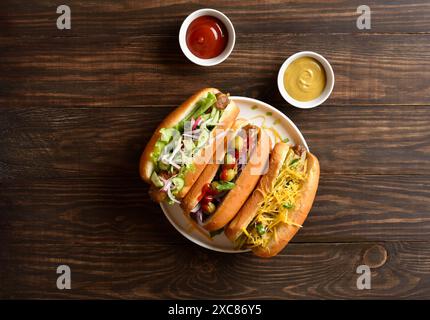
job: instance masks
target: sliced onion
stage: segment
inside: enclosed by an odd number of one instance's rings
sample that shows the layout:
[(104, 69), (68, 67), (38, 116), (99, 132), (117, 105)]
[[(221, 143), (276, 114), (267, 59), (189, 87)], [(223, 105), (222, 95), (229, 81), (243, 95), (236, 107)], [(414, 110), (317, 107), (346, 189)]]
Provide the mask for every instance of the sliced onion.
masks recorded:
[(198, 140), (202, 132), (199, 128), (198, 132), (195, 132), (194, 135), (193, 140)]
[(194, 132), (190, 134), (187, 133), (182, 135), (185, 136), (183, 137), (190, 138), (195, 141), (196, 139), (197, 141), (201, 133), (200, 132), (199, 130), (198, 132)]
[(163, 189), (166, 184), (168, 180), (169, 179), (166, 179), (161, 176), (159, 176), (159, 178), (163, 184), (163, 187), (161, 187), (161, 191), (165, 191)]
[(192, 123), (192, 130), (194, 130), (200, 125), (202, 121), (201, 116), (197, 116), (199, 117)]
[(195, 136), (191, 133), (184, 133), (183, 136), (185, 137), (194, 138)]
[(178, 164), (172, 161), (169, 161), (169, 164), (173, 166), (174, 168), (179, 169), (181, 168)]
[(164, 155), (160, 157), (159, 160), (160, 161), (166, 164), (168, 164), (168, 159), (167, 155)]
[(170, 200), (172, 200), (174, 202), (179, 204), (181, 202), (179, 201), (175, 198), (171, 192), (170, 186), (167, 190), (167, 194)]
[(200, 203), (199, 203), (190, 211), (193, 213), (197, 212), (201, 207)]
[(176, 177), (178, 175), (174, 175), (167, 180), (166, 179), (166, 183), (162, 189), (162, 191), (166, 191), (169, 198), (169, 199), (176, 203), (180, 203), (180, 201), (176, 200), (176, 199), (173, 195), (171, 191), (172, 189), (172, 179)]
[(172, 160), (176, 154), (181, 148), (182, 144), (182, 139), (180, 138), (175, 147), (171, 155), (170, 160), (171, 162)]
[(204, 224), (203, 223), (203, 214), (201, 209), (191, 213), (191, 217), (200, 225)]
[(191, 130), (194, 130), (196, 125), (196, 119), (195, 121), (194, 117), (191, 118), (191, 123), (190, 124)]
[(171, 183), (172, 185), (171, 179), (169, 179), (165, 181), (164, 185), (161, 190), (165, 192), (169, 190), (170, 190)]

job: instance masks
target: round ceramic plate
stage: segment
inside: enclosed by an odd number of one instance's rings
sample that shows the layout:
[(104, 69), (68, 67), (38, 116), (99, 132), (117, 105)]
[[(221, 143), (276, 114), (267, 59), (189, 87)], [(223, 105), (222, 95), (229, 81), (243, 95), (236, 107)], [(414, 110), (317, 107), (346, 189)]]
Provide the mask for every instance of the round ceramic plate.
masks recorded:
[[(273, 107), (259, 100), (238, 96), (230, 98), (239, 106), (240, 110), (239, 118), (243, 118), (265, 130), (269, 135), (272, 141), (272, 145), (281, 140), (287, 139), (293, 145), (303, 145), (308, 151), (309, 149), (305, 140), (301, 133), (294, 123), (285, 115)], [(172, 205), (165, 203), (161, 203), (161, 208), (169, 221), (184, 237), (201, 246), (211, 250), (228, 253), (236, 253), (248, 251), (249, 250), (239, 250), (235, 249), (234, 244), (222, 233), (211, 238), (208, 232), (199, 226), (182, 212), (180, 206), (176, 204)]]

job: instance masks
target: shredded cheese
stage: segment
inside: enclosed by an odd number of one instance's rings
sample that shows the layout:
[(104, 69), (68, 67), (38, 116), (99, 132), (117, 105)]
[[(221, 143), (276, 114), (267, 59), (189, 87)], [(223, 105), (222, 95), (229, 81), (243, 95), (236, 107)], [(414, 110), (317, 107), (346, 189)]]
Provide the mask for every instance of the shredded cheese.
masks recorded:
[[(301, 189), (306, 178), (307, 161), (305, 156), (297, 156), (290, 148), (285, 161), (274, 183), (271, 191), (266, 193), (263, 200), (258, 205), (258, 209), (256, 215), (253, 220), (248, 226), (242, 230), (245, 238), (244, 246), (249, 247), (267, 246), (268, 243), (272, 236), (277, 240), (276, 227), (280, 222), (300, 228), (300, 225), (291, 221), (289, 217), (289, 212), (293, 210), (295, 205), (300, 197)], [(259, 192), (263, 192), (263, 190), (256, 189)]]

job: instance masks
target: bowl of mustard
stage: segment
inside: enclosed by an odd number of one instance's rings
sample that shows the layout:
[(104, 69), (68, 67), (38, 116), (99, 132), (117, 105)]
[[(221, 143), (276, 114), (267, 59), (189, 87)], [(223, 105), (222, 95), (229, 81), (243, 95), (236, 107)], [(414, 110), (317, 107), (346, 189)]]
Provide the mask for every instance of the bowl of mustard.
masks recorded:
[(329, 62), (322, 55), (309, 51), (302, 51), (290, 56), (282, 65), (278, 74), (278, 88), (283, 98), (290, 104), (298, 108), (307, 109), (315, 107), (325, 102), (330, 95), (333, 89), (335, 80), (333, 70)]

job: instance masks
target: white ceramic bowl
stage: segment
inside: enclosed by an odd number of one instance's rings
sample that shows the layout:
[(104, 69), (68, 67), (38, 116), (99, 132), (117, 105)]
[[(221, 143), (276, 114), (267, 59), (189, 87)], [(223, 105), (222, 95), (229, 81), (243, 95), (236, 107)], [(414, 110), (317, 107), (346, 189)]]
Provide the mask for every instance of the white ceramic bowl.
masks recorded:
[[(278, 84), (278, 88), (283, 98), (290, 104), (298, 108), (309, 109), (317, 106), (323, 103), (330, 95), (333, 89), (335, 80), (334, 73), (332, 68), (328, 61), (322, 56), (314, 52), (308, 51), (303, 51), (292, 55), (283, 63), (279, 71), (277, 80)], [(313, 100), (304, 102), (303, 101), (299, 101), (291, 97), (286, 90), (284, 84), (284, 74), (287, 68), (292, 62), (301, 57), (311, 57), (315, 59), (321, 63), (325, 70), (326, 76), (326, 84), (325, 88), (322, 93), (319, 97)]]
[[(219, 11), (212, 9), (206, 8), (195, 11), (189, 15), (187, 17), (183, 22), (180, 29), (179, 34), (179, 43), (182, 50), (184, 54), (189, 60), (198, 65), (205, 66), (211, 66), (216, 65), (222, 62), (229, 56), (233, 49), (235, 44), (235, 31), (232, 23), (229, 18)], [(203, 59), (196, 56), (190, 51), (186, 43), (186, 36), (187, 30), (190, 24), (197, 18), (206, 15), (214, 17), (218, 19), (223, 23), (227, 30), (228, 36), (228, 41), (226, 47), (222, 53), (216, 57), (209, 59)]]

